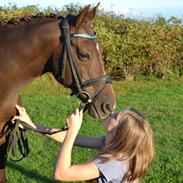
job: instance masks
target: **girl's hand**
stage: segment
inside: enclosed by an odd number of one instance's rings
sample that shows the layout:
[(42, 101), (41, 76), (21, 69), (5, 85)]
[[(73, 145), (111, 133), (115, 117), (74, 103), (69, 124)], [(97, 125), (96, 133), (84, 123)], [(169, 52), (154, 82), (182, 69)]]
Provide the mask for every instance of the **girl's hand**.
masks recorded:
[[(14, 121), (19, 120), (26, 123), (31, 126), (31, 127), (36, 129), (36, 128), (35, 124), (31, 121), (31, 119), (27, 113), (26, 112), (25, 108), (22, 107), (18, 105), (16, 105), (16, 109), (18, 110), (19, 114), (19, 116), (14, 116), (12, 120), (12, 122), (16, 122)], [(19, 127), (24, 128), (20, 123)]]
[(76, 133), (78, 133), (82, 123), (83, 117), (83, 110), (75, 109), (77, 110), (73, 113), (72, 114), (71, 116), (67, 118), (67, 122), (68, 130), (73, 132), (74, 133), (78, 134)]

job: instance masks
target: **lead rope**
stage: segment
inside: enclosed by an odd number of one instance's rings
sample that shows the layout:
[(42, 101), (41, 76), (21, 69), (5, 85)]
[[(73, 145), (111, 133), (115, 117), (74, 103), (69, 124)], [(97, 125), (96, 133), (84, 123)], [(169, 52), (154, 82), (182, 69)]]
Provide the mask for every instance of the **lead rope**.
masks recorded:
[[(4, 134), (5, 136), (9, 136), (7, 150), (7, 155), (11, 161), (15, 162), (19, 162), (20, 161), (24, 158), (28, 156), (30, 152), (28, 141), (28, 139), (26, 135), (26, 130), (19, 127), (20, 124), (24, 127), (42, 134), (46, 134), (50, 135), (64, 131), (68, 129), (68, 127), (66, 126), (56, 131), (52, 131), (48, 129), (46, 130), (38, 130), (33, 128), (29, 125), (26, 123), (22, 121), (18, 121), (18, 120), (13, 124), (11, 124), (6, 127)], [(19, 151), (21, 157), (17, 159), (11, 158), (17, 156), (17, 151)]]
[[(60, 130), (51, 132), (50, 130), (38, 130), (33, 128), (29, 125), (26, 123), (22, 121), (18, 121), (18, 120), (13, 124), (7, 125), (5, 130), (4, 133), (5, 136), (9, 136), (7, 150), (7, 154), (10, 160), (14, 162), (18, 162), (29, 155), (30, 151), (28, 143), (28, 139), (26, 135), (26, 130), (19, 127), (20, 124), (34, 131), (38, 132), (42, 134), (47, 134), (51, 135), (68, 129), (66, 126), (61, 129)], [(21, 157), (17, 159), (11, 158), (17, 156), (17, 151), (19, 151)]]
[[(18, 162), (29, 155), (30, 151), (28, 143), (28, 139), (26, 135), (26, 130), (19, 127), (20, 123), (24, 128), (27, 128), (36, 132), (43, 134), (51, 135), (57, 133), (68, 130), (68, 126), (66, 125), (62, 128), (59, 130), (55, 131), (51, 131), (51, 129), (41, 130), (36, 129), (29, 125), (25, 122), (17, 120), (13, 123), (9, 123), (8, 126), (7, 124), (3, 130), (3, 134), (6, 136), (9, 136), (7, 151), (7, 154), (10, 160), (14, 162)], [(79, 107), (79, 110), (84, 110), (87, 105), (92, 102), (91, 99), (87, 99), (89, 100), (85, 103), (81, 103)], [(20, 153), (21, 157), (17, 159), (12, 158), (13, 155), (13, 157), (17, 156), (17, 149)]]
[[(26, 134), (26, 130), (19, 127), (19, 125), (21, 122), (17, 120), (13, 125), (12, 123), (5, 126), (4, 133), (5, 136), (9, 136), (7, 150), (7, 154), (10, 160), (14, 162), (16, 162), (20, 161), (24, 158), (27, 157), (30, 152), (30, 150), (28, 144), (28, 140)], [(13, 156), (16, 156), (17, 152), (17, 150), (19, 150), (21, 157), (17, 159), (10, 158)]]

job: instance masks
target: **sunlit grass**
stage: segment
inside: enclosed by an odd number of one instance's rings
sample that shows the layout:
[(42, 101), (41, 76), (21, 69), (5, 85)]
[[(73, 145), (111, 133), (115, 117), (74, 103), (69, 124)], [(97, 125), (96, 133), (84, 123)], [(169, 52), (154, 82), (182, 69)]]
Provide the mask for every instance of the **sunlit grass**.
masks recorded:
[[(142, 81), (126, 82), (114, 82), (113, 84), (117, 97), (117, 110), (128, 107), (134, 107), (143, 112), (150, 122), (154, 132), (155, 148), (155, 158), (153, 164), (144, 180), (145, 183), (179, 183), (183, 182), (183, 111), (183, 84), (182, 80), (174, 81), (152, 80), (140, 80)], [(77, 99), (69, 97), (69, 90), (59, 86), (51, 78), (51, 82), (47, 76), (37, 80), (27, 87), (22, 93), (22, 99), (25, 107), (33, 120), (51, 127), (64, 127), (66, 118), (79, 104)], [(55, 182), (52, 175), (57, 154), (61, 145), (37, 133), (29, 132), (28, 134), (31, 151), (30, 155), (25, 159), (18, 163), (13, 163), (8, 160), (7, 173), (9, 183), (19, 182), (24, 183), (41, 183), (46, 182), (51, 183)], [(84, 121), (80, 133), (88, 135), (99, 135), (104, 133), (102, 126), (101, 121), (92, 118), (86, 114), (84, 116)], [(79, 163), (89, 160), (96, 152), (92, 150), (75, 147), (73, 153), (73, 163)]]

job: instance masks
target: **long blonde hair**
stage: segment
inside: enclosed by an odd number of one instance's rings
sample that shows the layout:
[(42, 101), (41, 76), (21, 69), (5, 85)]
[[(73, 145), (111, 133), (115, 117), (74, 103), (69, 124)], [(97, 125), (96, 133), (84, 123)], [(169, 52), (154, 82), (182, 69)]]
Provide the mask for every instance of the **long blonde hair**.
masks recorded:
[[(143, 115), (139, 113), (136, 109), (130, 108), (131, 109), (123, 110), (117, 114), (116, 120), (118, 121), (118, 126), (116, 130), (116, 133), (107, 146), (102, 152), (96, 156), (103, 159), (103, 163), (113, 159), (122, 159), (128, 162), (128, 170), (123, 178), (123, 182), (127, 181), (130, 182), (134, 181), (136, 179), (141, 179), (146, 173), (148, 169), (152, 162), (154, 154), (153, 145), (153, 137), (152, 130), (148, 122)], [(110, 154), (111, 156), (107, 157), (103, 155)]]

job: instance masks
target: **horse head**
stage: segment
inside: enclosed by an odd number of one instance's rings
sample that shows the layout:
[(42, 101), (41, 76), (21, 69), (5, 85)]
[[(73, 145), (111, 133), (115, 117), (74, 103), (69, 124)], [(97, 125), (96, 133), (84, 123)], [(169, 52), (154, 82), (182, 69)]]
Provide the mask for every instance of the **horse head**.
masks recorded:
[(86, 104), (89, 114), (94, 117), (103, 119), (107, 117), (115, 108), (115, 95), (111, 84), (111, 80), (109, 76), (105, 72), (101, 46), (97, 38), (96, 34), (92, 28), (93, 21), (97, 13), (98, 5), (94, 8), (90, 10), (90, 6), (85, 7), (77, 16), (69, 15), (65, 18), (61, 20), (59, 25), (61, 32), (60, 41), (62, 42), (62, 46), (59, 46), (60, 52), (60, 56), (54, 57), (59, 59), (54, 59), (54, 69), (53, 73), (57, 81), (72, 90), (72, 94), (75, 94), (82, 102)]

